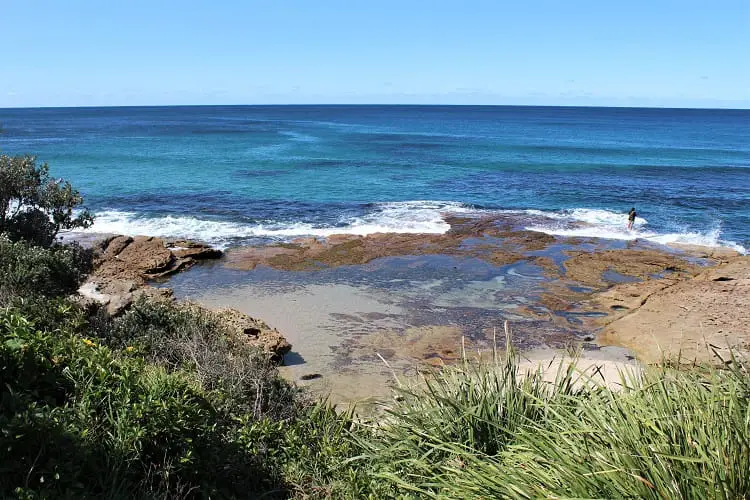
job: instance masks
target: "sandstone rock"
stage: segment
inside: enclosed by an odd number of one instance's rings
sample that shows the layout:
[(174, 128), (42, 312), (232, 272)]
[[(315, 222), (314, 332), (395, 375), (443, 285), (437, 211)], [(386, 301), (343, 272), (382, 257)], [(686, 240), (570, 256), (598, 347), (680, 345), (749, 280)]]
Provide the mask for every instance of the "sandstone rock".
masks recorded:
[(269, 353), (278, 361), (281, 361), (284, 355), (291, 350), (291, 344), (281, 335), (277, 329), (271, 327), (261, 320), (253, 318), (241, 312), (234, 309), (225, 309), (214, 312), (217, 316), (230, 330), (230, 332), (244, 339), (252, 345), (256, 346)]
[[(608, 307), (613, 311), (603, 322), (604, 329), (598, 337), (599, 343), (624, 346), (634, 350), (642, 362), (655, 363), (668, 359), (685, 363), (718, 361), (715, 354), (729, 360), (731, 350), (734, 355), (747, 355), (750, 344), (750, 257), (734, 257), (714, 267), (705, 269), (695, 277), (678, 280), (654, 280), (639, 284), (618, 285), (596, 297), (595, 301)], [(616, 305), (624, 306), (628, 309), (612, 309)]]
[(105, 251), (105, 257), (115, 257), (119, 255), (129, 244), (133, 242), (133, 238), (128, 236), (116, 236), (108, 240), (107, 245), (104, 247)]
[[(183, 240), (166, 241), (160, 238), (140, 236), (134, 238), (127, 236), (109, 236), (92, 245), (94, 256), (94, 271), (79, 289), (79, 301), (88, 308), (104, 310), (109, 316), (117, 316), (124, 313), (140, 297), (145, 296), (153, 300), (171, 300), (172, 293), (170, 289), (149, 287), (146, 282), (189, 268), (199, 260), (214, 259), (222, 256), (222, 252), (205, 244)], [(277, 330), (260, 321), (235, 310), (212, 312), (225, 323), (236, 337), (262, 349), (279, 362), (292, 347)], [(184, 304), (184, 307), (201, 307), (193, 304)]]
[(166, 247), (164, 240), (158, 238), (138, 236), (118, 254), (116, 258), (126, 263), (132, 268), (146, 274), (160, 273), (168, 269), (175, 259), (174, 255)]
[(598, 252), (574, 251), (566, 252), (572, 257), (563, 263), (567, 277), (581, 284), (588, 286), (605, 288), (610, 285), (610, 280), (605, 276), (608, 271), (624, 278), (634, 278), (642, 280), (659, 277), (665, 274), (679, 278), (691, 276), (697, 274), (700, 268), (681, 255), (671, 255), (652, 249), (623, 249), (621, 250), (609, 250)]
[(125, 312), (139, 297), (146, 296), (153, 299), (162, 299), (171, 297), (172, 291), (167, 288), (154, 288), (146, 286), (141, 286), (138, 282), (126, 279), (96, 278), (91, 278), (78, 289), (79, 301), (86, 309), (95, 308), (103, 308), (108, 316), (115, 317)]
[(111, 297), (106, 305), (106, 311), (109, 316), (114, 317), (118, 316), (125, 312), (132, 304), (134, 302), (133, 293), (126, 293), (124, 294), (111, 296)]
[(165, 270), (160, 272), (149, 273), (146, 277), (148, 279), (157, 279), (165, 277), (188, 269), (193, 266), (196, 262), (194, 259), (187, 257), (185, 258), (178, 258), (173, 261), (171, 266)]
[(221, 257), (223, 253), (221, 250), (206, 246), (195, 246), (193, 247), (184, 247), (170, 248), (174, 256), (179, 259), (189, 258), (198, 260), (211, 259), (216, 259)]
[(160, 238), (140, 236), (134, 238), (127, 236), (113, 236), (104, 239), (94, 245), (94, 261), (95, 269), (92, 275), (99, 279), (117, 279), (134, 281), (140, 287), (148, 280), (155, 279), (187, 269), (198, 260), (218, 258), (222, 255), (221, 251), (201, 243), (180, 240), (167, 242)]
[(680, 243), (670, 243), (668, 246), (678, 249), (690, 255), (700, 258), (712, 259), (721, 262), (727, 261), (739, 256), (740, 255), (736, 250), (725, 247), (710, 247)]
[(198, 260), (209, 259), (215, 259), (220, 258), (224, 253), (220, 250), (212, 247), (203, 243), (186, 240), (167, 240), (166, 245), (178, 259), (183, 258), (190, 258)]

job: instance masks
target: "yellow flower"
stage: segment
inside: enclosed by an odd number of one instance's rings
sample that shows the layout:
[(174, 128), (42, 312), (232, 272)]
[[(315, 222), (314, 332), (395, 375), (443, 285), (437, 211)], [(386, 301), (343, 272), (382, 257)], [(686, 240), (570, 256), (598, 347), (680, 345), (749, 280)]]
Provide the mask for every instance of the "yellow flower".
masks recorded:
[(127, 352), (132, 352), (134, 349), (134, 347), (132, 346), (127, 346), (126, 349)]
[(97, 345), (95, 343), (88, 339), (83, 339), (83, 343), (89, 346), (94, 347)]

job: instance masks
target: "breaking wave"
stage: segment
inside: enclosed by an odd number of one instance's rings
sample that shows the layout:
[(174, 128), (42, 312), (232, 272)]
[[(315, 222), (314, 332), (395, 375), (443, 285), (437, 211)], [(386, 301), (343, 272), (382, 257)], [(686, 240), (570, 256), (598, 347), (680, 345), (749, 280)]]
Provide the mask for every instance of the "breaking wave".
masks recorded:
[(536, 222), (525, 229), (553, 235), (601, 238), (605, 239), (628, 240), (643, 239), (665, 245), (674, 243), (712, 247), (728, 247), (745, 255), (746, 250), (743, 246), (733, 241), (721, 240), (721, 226), (718, 222), (706, 232), (689, 231), (681, 232), (658, 232), (649, 228), (647, 218), (636, 217), (633, 231), (627, 229), (627, 218), (626, 214), (600, 209), (586, 209), (580, 208), (555, 212), (532, 210), (523, 211), (528, 214), (545, 217), (546, 222)]
[(221, 247), (225, 247), (250, 239), (288, 240), (299, 237), (326, 237), (336, 234), (367, 235), (377, 233), (408, 233), (443, 234), (451, 228), (444, 218), (451, 213), (472, 216), (505, 214), (518, 220), (520, 228), (555, 235), (624, 240), (644, 239), (659, 244), (679, 243), (713, 247), (728, 247), (746, 254), (746, 248), (734, 242), (722, 240), (720, 223), (705, 232), (688, 231), (678, 232), (659, 232), (651, 228), (645, 218), (637, 217), (633, 231), (627, 231), (625, 214), (602, 209), (577, 209), (554, 211), (530, 210), (487, 210), (456, 202), (423, 200), (367, 204), (362, 215), (343, 217), (329, 224), (295, 221), (268, 221), (257, 223), (211, 220), (192, 216), (168, 215), (155, 217), (125, 211), (109, 210), (98, 213), (94, 226), (86, 231), (92, 233), (109, 233), (195, 239)]
[(346, 234), (367, 235), (377, 233), (420, 233), (441, 234), (451, 229), (444, 219), (444, 213), (465, 213), (473, 211), (470, 207), (459, 203), (435, 201), (408, 201), (373, 204), (369, 212), (357, 217), (348, 217), (328, 225), (299, 222), (281, 222), (247, 223), (201, 219), (193, 216), (180, 216), (170, 215), (155, 217), (141, 215), (131, 212), (111, 210), (98, 213), (94, 225), (86, 232), (154, 236), (195, 239), (223, 247), (240, 240), (254, 238), (288, 239), (303, 236), (326, 237), (336, 234)]

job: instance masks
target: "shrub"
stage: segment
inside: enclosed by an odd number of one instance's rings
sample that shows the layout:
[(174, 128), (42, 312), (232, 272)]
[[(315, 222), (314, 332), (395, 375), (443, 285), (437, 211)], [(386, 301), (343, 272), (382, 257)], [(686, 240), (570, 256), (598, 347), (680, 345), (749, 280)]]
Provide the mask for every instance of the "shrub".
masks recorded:
[(0, 234), (0, 307), (16, 299), (36, 296), (45, 297), (54, 297), (69, 294), (76, 290), (91, 267), (91, 260), (89, 252), (76, 245), (56, 246), (45, 248), (30, 245), (24, 241), (12, 242), (6, 237)]
[(121, 317), (99, 326), (98, 334), (106, 344), (118, 349), (129, 347), (136, 349), (149, 360), (162, 366), (171, 371), (186, 369), (194, 372), (197, 379), (204, 389), (211, 392), (217, 403), (229, 411), (251, 412), (257, 420), (266, 417), (276, 420), (292, 418), (300, 404), (300, 391), (279, 377), (277, 370), (267, 354), (249, 345), (242, 339), (235, 338), (215, 315), (201, 308), (142, 298), (135, 303), (132, 308)]
[(280, 477), (255, 449), (234, 441), (239, 421), (219, 412), (186, 372), (169, 373), (133, 357), (120, 357), (107, 348), (64, 331), (46, 332), (35, 329), (31, 323), (12, 310), (0, 310), (0, 378), (4, 383), (0, 390), (0, 448), (4, 453), (0, 465), (0, 496), (25, 495), (47, 497), (160, 497), (181, 494), (188, 496), (239, 497), (276, 488)]
[(80, 194), (68, 181), (50, 179), (48, 164), (37, 166), (35, 157), (29, 156), (14, 156), (0, 155), (0, 233), (7, 233), (12, 240), (24, 239), (32, 243), (43, 246), (50, 246), (60, 231), (89, 227), (93, 222), (93, 218), (87, 210), (78, 210), (84, 201)]

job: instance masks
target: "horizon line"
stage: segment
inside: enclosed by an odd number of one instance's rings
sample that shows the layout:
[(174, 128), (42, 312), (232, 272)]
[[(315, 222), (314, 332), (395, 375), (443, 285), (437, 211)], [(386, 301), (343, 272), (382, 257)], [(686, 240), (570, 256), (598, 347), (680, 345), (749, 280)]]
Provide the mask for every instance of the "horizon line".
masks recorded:
[(86, 109), (109, 108), (175, 108), (198, 107), (436, 107), (511, 107), (520, 108), (524, 107), (545, 108), (580, 108), (603, 109), (651, 109), (674, 110), (711, 110), (734, 111), (750, 111), (750, 103), (746, 108), (726, 107), (717, 107), (703, 106), (699, 107), (681, 106), (634, 106), (612, 105), (585, 105), (563, 104), (474, 104), (396, 103), (390, 104), (382, 103), (267, 103), (265, 104), (139, 104), (117, 105), (76, 105), (54, 106), (20, 106), (0, 107), (0, 110), (28, 110), (51, 109)]

